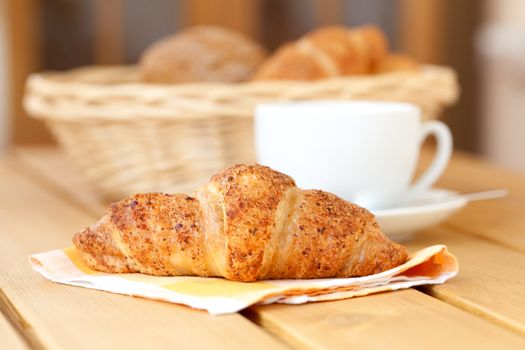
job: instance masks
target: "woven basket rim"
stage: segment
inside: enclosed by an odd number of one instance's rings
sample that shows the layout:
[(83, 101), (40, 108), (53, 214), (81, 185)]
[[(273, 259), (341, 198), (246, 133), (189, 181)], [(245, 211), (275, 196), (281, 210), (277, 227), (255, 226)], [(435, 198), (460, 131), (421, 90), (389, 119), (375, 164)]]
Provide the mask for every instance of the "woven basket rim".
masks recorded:
[(431, 91), (435, 84), (449, 86), (448, 90), (440, 99), (446, 102), (452, 102), (457, 98), (458, 90), (457, 78), (453, 69), (444, 66), (424, 65), (417, 71), (400, 71), (381, 74), (339, 77), (313, 81), (258, 81), (238, 83), (214, 83), (206, 82), (166, 85), (138, 82), (138, 70), (136, 66), (87, 66), (61, 72), (43, 72), (31, 74), (27, 81), (24, 102), (25, 108), (34, 117), (40, 119), (86, 122), (97, 120), (115, 121), (124, 120), (135, 120), (202, 119), (209, 118), (211, 114), (243, 118), (249, 117), (254, 106), (258, 103), (312, 99), (327, 99), (319, 96), (326, 96), (326, 92), (337, 90), (348, 90), (351, 98), (351, 87), (390, 88), (401, 83), (405, 89), (422, 83), (429, 84)]
[[(27, 80), (27, 87), (32, 87), (36, 84), (42, 81), (49, 83), (60, 84), (77, 85), (86, 88), (92, 87), (98, 89), (106, 87), (113, 89), (117, 87), (134, 87), (139, 86), (145, 89), (158, 89), (176, 91), (191, 91), (195, 88), (216, 88), (243, 89), (260, 86), (264, 87), (273, 86), (285, 87), (290, 86), (322, 86), (333, 82), (342, 81), (350, 82), (355, 81), (369, 81), (377, 79), (381, 79), (388, 76), (414, 76), (424, 74), (444, 72), (453, 72), (453, 69), (447, 66), (428, 64), (422, 64), (420, 70), (412, 71), (396, 71), (377, 74), (342, 76), (316, 80), (271, 80), (249, 81), (236, 83), (220, 82), (197, 82), (173, 84), (165, 84), (139, 81), (138, 68), (134, 65), (90, 65), (63, 71), (48, 71), (38, 72), (30, 74)], [(131, 81), (129, 78), (117, 83), (107, 82), (96, 83), (92, 81), (83, 81), (74, 78), (89, 76), (94, 72), (101, 73), (109, 73), (111, 78), (117, 73), (121, 73), (116, 76), (130, 75), (134, 78)]]

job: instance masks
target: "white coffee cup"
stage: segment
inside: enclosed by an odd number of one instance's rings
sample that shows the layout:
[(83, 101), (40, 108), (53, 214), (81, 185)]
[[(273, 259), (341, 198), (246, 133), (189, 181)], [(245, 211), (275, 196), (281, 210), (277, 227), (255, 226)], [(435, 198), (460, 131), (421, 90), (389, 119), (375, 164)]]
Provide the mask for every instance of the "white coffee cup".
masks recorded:
[[(421, 122), (421, 110), (413, 104), (388, 102), (312, 101), (263, 104), (257, 106), (255, 113), (255, 141), (258, 162), (292, 176), (299, 187), (329, 191), (345, 199), (371, 209), (385, 208), (418, 195), (431, 187), (445, 169), (452, 151), (452, 137), (446, 125), (438, 121)], [(432, 163), (424, 173), (411, 184), (419, 156), (421, 144), (430, 135), (435, 135), (437, 142), (437, 150)]]

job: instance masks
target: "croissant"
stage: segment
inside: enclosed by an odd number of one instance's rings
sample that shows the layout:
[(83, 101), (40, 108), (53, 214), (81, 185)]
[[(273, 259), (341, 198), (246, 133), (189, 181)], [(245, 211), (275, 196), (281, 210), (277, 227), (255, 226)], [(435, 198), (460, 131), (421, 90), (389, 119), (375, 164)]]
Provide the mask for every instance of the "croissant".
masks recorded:
[(379, 61), (375, 67), (375, 73), (385, 73), (397, 71), (417, 71), (420, 67), (419, 63), (415, 60), (405, 55), (399, 54), (389, 54)]
[(381, 30), (374, 26), (367, 26), (351, 29), (341, 26), (329, 26), (318, 29), (291, 43), (286, 44), (264, 62), (255, 75), (253, 80), (273, 80), (277, 79), (300, 80), (312, 80), (338, 76), (372, 73), (378, 63), (386, 56), (388, 49), (387, 41)]
[(260, 165), (235, 165), (214, 175), (209, 183), (191, 195), (151, 193), (134, 195), (112, 205), (100, 221), (74, 235), (73, 242), (85, 263), (93, 269), (113, 273), (126, 273), (137, 272), (154, 275), (178, 275), (221, 276), (230, 280), (245, 282), (266, 279), (287, 279), (362, 276), (376, 273), (395, 267), (407, 260), (406, 248), (393, 242), (383, 235), (372, 214), (365, 209), (345, 201), (332, 194), (317, 190), (300, 190), (291, 177)]

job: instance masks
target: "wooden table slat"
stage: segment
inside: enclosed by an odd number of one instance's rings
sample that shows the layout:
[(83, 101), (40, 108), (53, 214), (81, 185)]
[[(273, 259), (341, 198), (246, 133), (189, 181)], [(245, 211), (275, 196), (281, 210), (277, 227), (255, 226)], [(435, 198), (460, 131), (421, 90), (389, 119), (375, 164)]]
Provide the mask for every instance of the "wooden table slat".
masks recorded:
[[(436, 186), (457, 190), (459, 192), (467, 192), (484, 190), (494, 188), (504, 188), (509, 190), (509, 196), (503, 199), (475, 202), (471, 203), (456, 215), (452, 216), (447, 222), (447, 224), (492, 241), (525, 252), (525, 203), (525, 174), (520, 174), (484, 161), (470, 154), (462, 152), (455, 152), (447, 169)], [(424, 156), (428, 158), (430, 152), (426, 151)]]
[(10, 169), (8, 163), (0, 163), (0, 241), (0, 285), (2, 293), (9, 299), (10, 308), (5, 305), (5, 300), (0, 300), (3, 311), (10, 309), (12, 318), (21, 320), (20, 328), (32, 346), (39, 348), (89, 349), (122, 348), (130, 349), (161, 348), (224, 348), (235, 349), (258, 348), (284, 348), (280, 342), (239, 314), (216, 317), (182, 306), (128, 297), (49, 282), (30, 269), (27, 259), (29, 254), (71, 245), (70, 241), (73, 233), (84, 226), (93, 222), (95, 218), (73, 206), (28, 179), (24, 175)]
[(26, 147), (14, 149), (7, 159), (13, 167), (17, 168), (27, 176), (42, 186), (51, 190), (57, 195), (67, 201), (96, 216), (101, 215), (106, 210), (107, 206), (102, 203), (100, 198), (95, 195), (94, 191), (80, 174), (78, 170), (71, 164), (63, 152), (59, 151), (56, 147)]
[(262, 326), (299, 348), (318, 349), (425, 349), (494, 349), (498, 348), (517, 349), (525, 347), (525, 339), (507, 330), (498, 327), (480, 318), (414, 290), (408, 290), (379, 294), (334, 302), (313, 303), (297, 307), (282, 305), (273, 305), (257, 307), (251, 309), (253, 319)]
[(481, 238), (471, 237), (467, 240), (459, 230), (448, 227), (438, 227), (420, 233), (407, 246), (413, 251), (434, 244), (445, 242), (452, 253), (458, 257), (460, 268), (460, 272), (456, 278), (444, 284), (425, 288), (428, 293), (444, 301), (481, 316), (519, 333), (525, 335), (525, 254), (493, 243)]
[[(507, 330), (501, 329), (496, 324), (524, 334), (525, 301), (520, 299), (520, 295), (524, 295), (523, 286), (517, 282), (523, 279), (525, 254), (519, 253), (521, 239), (519, 234), (497, 236), (504, 228), (501, 221), (507, 222), (510, 228), (520, 227), (520, 217), (518, 211), (525, 207), (525, 196), (517, 177), (498, 168), (487, 166), (493, 174), (477, 182), (464, 178), (462, 174), (480, 172), (484, 164), (465, 154), (456, 152), (449, 168), (441, 181), (442, 186), (463, 191), (484, 189), (488, 187), (505, 187), (511, 189), (511, 197), (502, 200), (474, 203), (448, 221), (447, 225), (419, 234), (416, 240), (408, 245), (413, 250), (425, 245), (446, 242), (460, 260), (461, 272), (457, 278), (443, 285), (426, 288), (427, 293), (466, 311), (460, 310), (413, 290), (345, 301), (307, 305), (298, 307), (281, 306), (255, 307), (248, 313), (262, 325), (292, 344), (317, 348), (328, 348), (332, 345), (375, 345), (369, 338), (375, 333), (388, 334), (392, 337), (389, 341), (399, 347), (408, 345), (409, 334), (416, 328), (421, 336), (411, 339), (412, 343), (424, 346), (425, 339), (433, 339), (428, 330), (435, 330), (434, 344), (443, 346), (439, 339), (446, 338), (456, 345), (466, 345), (473, 332), (495, 336), (499, 341), (508, 342), (508, 346), (520, 344), (518, 338)], [(88, 191), (78, 191), (85, 186), (64, 158), (56, 150), (34, 149), (26, 149), (17, 151), (16, 165), (27, 173), (32, 172), (32, 179), (68, 200), (88, 209), (92, 213), (102, 213), (104, 209)], [(320, 324), (320, 332), (313, 331), (305, 320), (311, 319), (304, 310), (317, 314), (328, 313), (328, 323), (339, 322), (347, 327), (348, 333)], [(488, 205), (492, 215), (485, 215), (479, 228), (486, 228), (487, 234), (480, 233), (475, 224), (479, 218), (469, 216), (479, 212), (479, 206)], [(372, 315), (362, 316), (367, 320), (371, 318), (374, 322), (362, 321), (359, 311), (369, 309)], [(509, 186), (496, 180), (489, 182), (490, 178), (513, 181)], [(482, 340), (482, 346), (494, 347), (494, 342)], [(487, 239), (506, 245), (513, 245), (511, 249), (487, 241)], [(428, 308), (432, 310), (436, 317), (428, 317)], [(493, 323), (485, 321), (476, 316), (482, 316)], [(353, 329), (354, 322), (358, 325), (358, 330)], [(496, 218), (491, 225), (490, 217)], [(486, 239), (475, 238), (474, 234)], [(391, 315), (397, 315), (389, 322)], [(334, 339), (332, 344), (327, 338)], [(383, 329), (390, 323), (389, 329)], [(426, 317), (422, 324), (421, 317)]]

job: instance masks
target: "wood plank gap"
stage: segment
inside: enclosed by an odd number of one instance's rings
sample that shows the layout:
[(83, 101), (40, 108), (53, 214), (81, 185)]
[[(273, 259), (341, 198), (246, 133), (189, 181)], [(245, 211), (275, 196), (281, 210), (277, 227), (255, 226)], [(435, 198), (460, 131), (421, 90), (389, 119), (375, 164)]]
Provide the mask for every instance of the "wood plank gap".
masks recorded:
[(496, 325), (509, 330), (520, 336), (525, 337), (525, 327), (517, 325), (518, 324), (499, 315), (494, 313), (489, 309), (477, 305), (464, 298), (444, 292), (431, 286), (420, 286), (415, 288), (415, 289), (427, 295), (435, 298), (445, 303), (449, 304), (469, 313), (495, 324)]
[(492, 349), (496, 347), (517, 348), (523, 347), (525, 339), (509, 330), (449, 304), (413, 289), (407, 289), (386, 293), (378, 293), (369, 296), (330, 302), (308, 303), (303, 305), (293, 306), (278, 304), (253, 307), (243, 313), (257, 324), (287, 341), (291, 345), (303, 349), (359, 348), (364, 349), (383, 348), (385, 343), (392, 349), (420, 348), (433, 349), (451, 348), (458, 349), (474, 346), (478, 348)]
[(510, 244), (506, 242), (493, 239), (493, 237), (482, 234), (479, 234), (473, 231), (471, 231), (459, 225), (447, 221), (442, 224), (445, 227), (452, 229), (456, 231), (460, 231), (462, 234), (466, 234), (488, 242), (499, 245), (503, 247), (507, 248), (522, 254), (525, 254), (525, 250), (519, 247)]
[[(478, 317), (495, 325), (509, 330), (524, 338), (525, 334), (524, 329), (514, 325), (513, 323), (504, 319), (484, 308), (477, 307), (474, 303), (466, 303), (460, 298), (453, 298), (442, 292), (433, 288), (433, 286), (421, 286), (410, 288), (414, 291), (433, 298), (439, 301), (457, 308), (463, 311)], [(305, 348), (309, 339), (300, 339), (293, 337), (283, 338), (279, 336), (280, 333), (279, 326), (268, 320), (259, 313), (250, 308), (239, 312), (246, 318), (262, 328), (272, 335), (284, 342), (287, 345), (296, 348)]]
[(6, 318), (23, 340), (30, 348), (38, 350), (45, 350), (45, 346), (41, 343), (36, 335), (34, 330), (31, 326), (17, 310), (6, 295), (0, 287), (0, 311)]
[(282, 333), (277, 325), (272, 322), (268, 320), (259, 313), (250, 308), (243, 310), (239, 313), (250, 321), (264, 330), (269, 334), (275, 338), (280, 340), (284, 345), (291, 348), (302, 349), (306, 348), (307, 339), (302, 341), (294, 337), (282, 337), (280, 334)]
[(460, 267), (458, 276), (444, 284), (422, 287), (418, 289), (431, 296), (477, 316), (481, 316), (485, 319), (514, 333), (519, 332), (521, 336), (525, 336), (525, 319), (521, 310), (525, 308), (525, 303), (521, 296), (524, 292), (525, 286), (522, 281), (525, 267), (525, 256), (522, 251), (512, 249), (500, 244), (496, 244), (489, 239), (472, 234), (467, 233), (462, 229), (452, 228), (446, 224), (426, 231), (420, 232), (408, 245), (412, 251), (431, 245), (441, 243), (446, 243), (451, 252), (457, 256)]
[(279, 333), (272, 329), (271, 325), (267, 325), (258, 315), (257, 313), (253, 311), (249, 308), (237, 312), (247, 320), (257, 326), (270, 336), (280, 343), (285, 347), (289, 349), (304, 349), (304, 344), (292, 342), (290, 342), (285, 338), (280, 336)]

